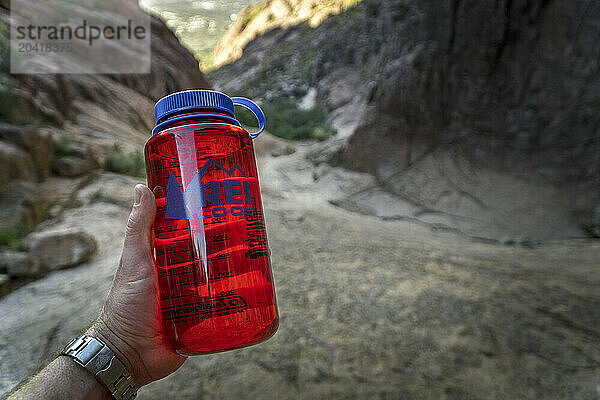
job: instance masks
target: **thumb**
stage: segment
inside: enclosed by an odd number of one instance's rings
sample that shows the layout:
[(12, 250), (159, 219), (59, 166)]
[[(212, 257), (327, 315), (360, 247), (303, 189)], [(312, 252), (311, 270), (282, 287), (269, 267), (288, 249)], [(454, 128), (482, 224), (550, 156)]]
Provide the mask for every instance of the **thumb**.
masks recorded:
[(152, 233), (152, 226), (156, 212), (156, 204), (155, 197), (151, 190), (145, 185), (139, 184), (135, 186), (135, 201), (130, 215), (127, 224), (123, 249), (123, 261), (138, 261), (151, 256)]

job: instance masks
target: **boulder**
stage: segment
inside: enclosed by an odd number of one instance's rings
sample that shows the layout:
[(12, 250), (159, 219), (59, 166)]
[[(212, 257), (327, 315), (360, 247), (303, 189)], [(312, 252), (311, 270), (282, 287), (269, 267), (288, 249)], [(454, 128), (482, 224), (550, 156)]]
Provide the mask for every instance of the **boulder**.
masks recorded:
[(35, 171), (32, 157), (25, 151), (13, 143), (2, 140), (0, 140), (0, 185), (12, 179), (22, 179), (32, 181), (36, 179), (36, 173)]
[(88, 172), (94, 168), (94, 163), (90, 160), (72, 156), (65, 156), (55, 159), (52, 163), (52, 170), (56, 175), (70, 177), (80, 176)]
[(87, 261), (95, 252), (97, 247), (95, 238), (81, 229), (65, 229), (63, 230), (52, 230), (32, 233), (25, 238), (24, 243), (25, 249), (30, 252), (32, 256), (40, 260), (41, 266), (49, 271), (71, 267)]
[(47, 210), (51, 204), (49, 199), (39, 188), (35, 183), (23, 180), (11, 180), (0, 187), (0, 229), (18, 228), (22, 230), (30, 230), (39, 222), (44, 218)]
[(84, 206), (96, 201), (110, 203), (129, 209), (132, 205), (134, 200), (134, 188), (137, 183), (144, 183), (143, 178), (139, 178), (107, 172), (102, 174), (98, 179), (78, 191), (74, 200), (74, 205), (79, 206)]
[(275, 157), (284, 156), (290, 155), (295, 153), (296, 151), (295, 147), (291, 145), (288, 145), (283, 147), (279, 147), (271, 151), (271, 156)]
[(31, 166), (35, 171), (37, 179), (41, 181), (46, 179), (49, 175), (49, 166), (51, 158), (53, 154), (53, 143), (50, 131), (36, 128), (29, 126), (17, 126), (4, 123), (0, 123), (0, 139), (12, 143), (30, 155), (32, 162)]
[(6, 272), (9, 276), (26, 277), (39, 277), (45, 274), (46, 271), (41, 267), (41, 262), (25, 252), (18, 252), (10, 250), (7, 250), (0, 253), (0, 271)]
[(293, 148), (293, 144), (288, 140), (277, 137), (265, 131), (260, 135), (259, 139), (254, 141), (253, 144), (256, 157), (259, 159), (263, 158), (274, 153), (278, 153), (280, 155), (293, 152), (292, 150), (288, 151), (288, 148)]

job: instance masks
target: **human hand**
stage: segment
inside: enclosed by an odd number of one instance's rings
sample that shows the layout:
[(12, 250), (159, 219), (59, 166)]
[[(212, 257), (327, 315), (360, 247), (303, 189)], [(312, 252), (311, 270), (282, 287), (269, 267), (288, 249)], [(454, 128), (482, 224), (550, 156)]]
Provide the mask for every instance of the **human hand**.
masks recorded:
[(103, 339), (124, 364), (139, 387), (164, 377), (178, 369), (184, 362), (186, 358), (170, 351), (163, 343), (160, 325), (156, 272), (152, 256), (152, 226), (156, 212), (156, 204), (154, 195), (150, 189), (143, 185), (136, 185), (135, 190), (135, 202), (128, 221), (121, 259), (111, 288), (99, 317), (85, 334)]

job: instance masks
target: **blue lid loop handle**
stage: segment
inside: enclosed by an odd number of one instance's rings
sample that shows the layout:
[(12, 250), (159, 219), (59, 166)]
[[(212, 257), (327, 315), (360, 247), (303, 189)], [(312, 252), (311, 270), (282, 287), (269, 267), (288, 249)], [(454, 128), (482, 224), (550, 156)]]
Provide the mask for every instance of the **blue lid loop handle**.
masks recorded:
[(252, 112), (258, 120), (259, 128), (257, 132), (253, 133), (249, 133), (250, 137), (254, 139), (260, 135), (264, 131), (266, 124), (266, 118), (263, 112), (257, 104), (250, 100), (246, 98), (238, 97), (232, 97), (231, 99), (234, 105), (238, 105), (246, 108)]

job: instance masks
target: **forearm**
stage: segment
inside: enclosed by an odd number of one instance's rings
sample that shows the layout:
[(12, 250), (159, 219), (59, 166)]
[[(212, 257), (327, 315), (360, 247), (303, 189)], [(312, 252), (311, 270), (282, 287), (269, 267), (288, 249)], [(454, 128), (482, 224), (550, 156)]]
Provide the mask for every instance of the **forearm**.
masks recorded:
[[(135, 191), (135, 203), (128, 221), (121, 259), (110, 291), (98, 319), (84, 334), (101, 342), (113, 352), (119, 363), (111, 362), (109, 369), (103, 369), (101, 379), (108, 378), (107, 386), (116, 391), (133, 397), (135, 389), (166, 376), (178, 369), (184, 362), (186, 358), (173, 352), (165, 346), (161, 332), (160, 317), (158, 309), (158, 292), (155, 266), (152, 254), (152, 227), (156, 212), (156, 202), (153, 192), (145, 186), (137, 185)], [(8, 397), (9, 400), (22, 399), (112, 399), (109, 390), (90, 372), (67, 356), (60, 356)], [(98, 358), (91, 369), (97, 373), (103, 361), (108, 363), (106, 350), (103, 357)], [(83, 340), (68, 354), (85, 350), (90, 340)], [(95, 346), (88, 355), (97, 350), (99, 355), (104, 349)], [(84, 342), (86, 346), (82, 348), (76, 347)]]
[[(39, 373), (23, 384), (7, 400), (22, 399), (58, 399), (62, 400), (79, 399), (109, 399), (113, 398), (103, 384), (91, 373), (68, 356), (59, 356)], [(129, 347), (100, 322), (96, 321), (84, 334), (100, 340), (112, 350), (128, 370), (132, 370), (133, 366), (121, 348), (127, 349)]]
[(106, 399), (108, 400), (112, 398), (110, 394), (95, 377), (68, 357), (61, 356), (53, 361), (38, 374), (31, 379), (23, 386), (9, 396), (8, 400), (26, 399), (71, 400), (85, 399), (96, 400)]

